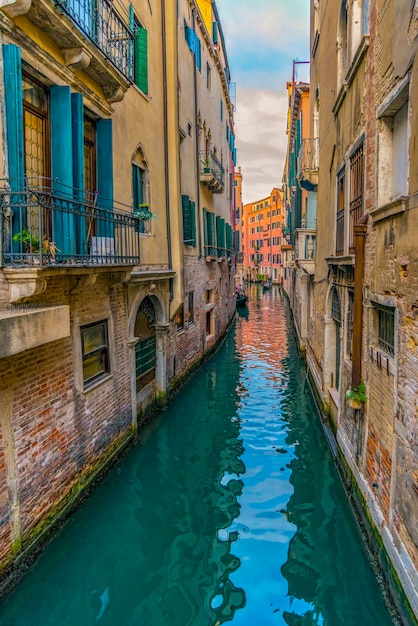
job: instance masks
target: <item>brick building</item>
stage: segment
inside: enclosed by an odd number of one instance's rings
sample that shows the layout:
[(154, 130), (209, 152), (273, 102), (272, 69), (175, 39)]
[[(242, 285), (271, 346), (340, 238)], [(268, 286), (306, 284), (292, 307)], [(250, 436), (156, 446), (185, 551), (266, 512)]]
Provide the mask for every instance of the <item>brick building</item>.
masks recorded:
[[(310, 112), (312, 140), (319, 148), (314, 166), (301, 170), (306, 154), (301, 146), (298, 176), (301, 186), (305, 180), (313, 185), (317, 200), (316, 253), (312, 287), (305, 302), (307, 309), (306, 357), (311, 380), (319, 401), (328, 415), (338, 444), (338, 455), (382, 567), (390, 579), (403, 588), (407, 600), (399, 603), (406, 624), (409, 615), (418, 618), (418, 487), (417, 483), (418, 449), (417, 285), (418, 281), (417, 250), (418, 223), (417, 214), (418, 183), (417, 164), (418, 4), (392, 0), (387, 2), (347, 0), (332, 4), (314, 0), (311, 4), (311, 95)], [(361, 383), (366, 393), (359, 405), (355, 406), (349, 392)], [(297, 308), (301, 302), (297, 298), (290, 303)]]
[[(2, 115), (0, 163), (0, 570), (4, 579), (7, 568), (32, 549), (48, 529), (73, 506), (79, 494), (135, 435), (149, 406), (164, 401), (172, 387), (218, 342), (234, 316), (233, 181), (235, 155), (230, 79), (223, 35), (216, 8), (209, 1), (150, 4), (139, 2), (56, 3), (51, 0), (17, 0), (3, 5), (0, 14), (1, 53), (0, 104)], [(203, 153), (209, 162), (209, 171), (203, 168)]]

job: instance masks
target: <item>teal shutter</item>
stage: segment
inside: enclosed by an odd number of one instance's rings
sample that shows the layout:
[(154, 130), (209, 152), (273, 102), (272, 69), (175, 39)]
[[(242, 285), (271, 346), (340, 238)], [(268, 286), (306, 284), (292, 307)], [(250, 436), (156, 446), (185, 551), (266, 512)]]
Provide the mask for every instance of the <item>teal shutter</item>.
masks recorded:
[(182, 202), (183, 224), (183, 240), (186, 245), (191, 245), (190, 240), (191, 242), (191, 232), (190, 213), (189, 206), (190, 202), (188, 196), (182, 194), (181, 198)]
[[(5, 92), (6, 126), (7, 136), (8, 171), (11, 191), (16, 191), (23, 186), (24, 170), (24, 146), (23, 113), (22, 76), (21, 49), (13, 44), (3, 45), (4, 88)], [(26, 211), (23, 207), (13, 211), (12, 220), (12, 236), (26, 228)], [(15, 243), (16, 248), (18, 252), (19, 243)]]
[(223, 252), (225, 248), (225, 220), (219, 216), (216, 216), (216, 232), (217, 240), (218, 256), (223, 256)]
[(189, 202), (190, 216), (190, 235), (191, 243), (195, 248), (196, 246), (196, 205), (194, 201)]
[(135, 84), (140, 88), (143, 93), (148, 94), (148, 57), (147, 30), (139, 25), (135, 40)]
[[(112, 128), (112, 119), (101, 119), (96, 124), (96, 142), (97, 152), (96, 156), (97, 170), (98, 204), (101, 208), (107, 209), (109, 212), (113, 212), (113, 151)], [(114, 238), (113, 223), (110, 215), (108, 220), (99, 220), (97, 226), (97, 236)]]
[(201, 44), (200, 40), (196, 35), (195, 40), (195, 51), (196, 65), (199, 71), (201, 71)]
[(18, 189), (22, 182), (24, 175), (24, 147), (23, 114), (22, 75), (21, 49), (13, 44), (3, 45), (4, 80), (6, 116), (7, 144), (10, 184), (12, 190)]
[(212, 39), (214, 44), (217, 45), (218, 43), (218, 25), (216, 21), (212, 23)]
[(71, 201), (73, 194), (73, 158), (72, 135), (72, 113), (70, 88), (66, 86), (51, 86), (50, 91), (50, 117), (51, 139), (51, 161), (52, 177), (54, 181), (54, 189), (60, 199), (55, 199), (55, 205), (60, 205), (61, 210), (54, 211), (54, 221), (53, 240), (62, 255), (75, 254), (75, 224)]
[(203, 217), (204, 235), (204, 239), (205, 255), (207, 254), (208, 238), (207, 218), (207, 211), (204, 207), (203, 209)]
[(211, 256), (215, 256), (216, 252), (214, 249), (216, 245), (215, 242), (215, 217), (213, 213), (207, 211), (207, 235), (208, 249), (209, 247), (208, 254)]
[(87, 255), (87, 238), (86, 219), (84, 215), (84, 207), (83, 203), (84, 195), (84, 111), (83, 96), (78, 93), (71, 93), (71, 100), (72, 124), (72, 152), (73, 156), (72, 160), (73, 170), (74, 199), (80, 202), (76, 207), (75, 225), (76, 239), (76, 254)]

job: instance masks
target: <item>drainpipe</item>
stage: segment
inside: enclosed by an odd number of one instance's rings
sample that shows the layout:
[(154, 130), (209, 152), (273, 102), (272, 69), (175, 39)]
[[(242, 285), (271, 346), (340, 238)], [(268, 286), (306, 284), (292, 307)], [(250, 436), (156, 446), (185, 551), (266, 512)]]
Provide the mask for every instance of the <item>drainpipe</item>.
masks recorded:
[(367, 231), (368, 214), (362, 216), (354, 226), (355, 248), (354, 294), (353, 330), (352, 373), (352, 388), (356, 387), (361, 381), (362, 336), (363, 322), (363, 292), (364, 270), (364, 255), (366, 231)]
[[(194, 100), (195, 133), (195, 157), (197, 170), (196, 177), (196, 204), (197, 210), (199, 259), (202, 255), (201, 228), (201, 218), (200, 195), (200, 182), (199, 159), (199, 139), (198, 114), (197, 74), (197, 70), (195, 54), (194, 55), (194, 75), (193, 73)], [(196, 22), (195, 7), (192, 10), (192, 30), (195, 35)]]
[(170, 195), (169, 172), (168, 136), (168, 115), (167, 92), (167, 65), (166, 56), (167, 52), (166, 23), (165, 0), (161, 0), (162, 22), (162, 62), (163, 84), (164, 140), (164, 155), (165, 177), (165, 192), (166, 212), (167, 236), (168, 269), (172, 270), (172, 249), (171, 232), (170, 209)]

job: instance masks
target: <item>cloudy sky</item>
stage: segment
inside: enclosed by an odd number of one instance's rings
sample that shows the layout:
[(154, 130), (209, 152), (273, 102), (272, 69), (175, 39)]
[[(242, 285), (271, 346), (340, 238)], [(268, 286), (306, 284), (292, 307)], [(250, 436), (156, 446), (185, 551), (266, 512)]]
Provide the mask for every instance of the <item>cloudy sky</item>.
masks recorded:
[[(237, 165), (241, 167), (243, 175), (243, 203), (253, 202), (269, 195), (273, 187), (281, 185), (286, 147), (286, 121), (287, 101), (286, 82), (291, 80), (293, 60), (304, 61), (309, 60), (309, 0), (216, 0), (225, 38), (232, 81), (236, 83), (236, 101), (235, 124), (237, 152)], [(308, 66), (300, 64), (298, 68), (297, 80), (308, 80)]]

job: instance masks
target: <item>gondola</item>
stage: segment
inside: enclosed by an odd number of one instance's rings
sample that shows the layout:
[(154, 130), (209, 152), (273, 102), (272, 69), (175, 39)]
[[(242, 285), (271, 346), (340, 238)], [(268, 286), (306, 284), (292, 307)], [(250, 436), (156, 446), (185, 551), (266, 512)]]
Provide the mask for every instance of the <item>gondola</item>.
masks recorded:
[(248, 300), (248, 297), (242, 292), (236, 295), (236, 307), (241, 307), (245, 306)]

